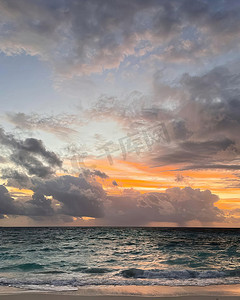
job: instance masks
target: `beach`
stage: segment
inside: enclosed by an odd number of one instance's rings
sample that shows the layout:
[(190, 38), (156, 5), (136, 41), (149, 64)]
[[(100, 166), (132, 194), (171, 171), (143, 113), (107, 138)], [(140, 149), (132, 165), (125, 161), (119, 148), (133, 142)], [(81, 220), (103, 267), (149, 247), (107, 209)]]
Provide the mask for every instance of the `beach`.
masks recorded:
[[(92, 297), (86, 296), (80, 296), (58, 295), (48, 295), (46, 298), (46, 294), (30, 294), (26, 295), (4, 295), (0, 297), (0, 299), (5, 300), (29, 300), (33, 299), (38, 300), (58, 300), (56, 299), (65, 300), (78, 300), (76, 299), (83, 300), (136, 300), (149, 300), (149, 297), (129, 296), (90, 296)], [(222, 300), (236, 300), (240, 298), (237, 296), (221, 296), (216, 298), (216, 296), (184, 296), (182, 297), (158, 297), (155, 299), (168, 300), (173, 300), (177, 299), (182, 300), (217, 300), (215, 299)]]
[(193, 287), (189, 286), (181, 287), (166, 287), (162, 286), (148, 287), (131, 286), (125, 287), (96, 287), (80, 288), (76, 291), (54, 292), (45, 292), (34, 290), (27, 290), (10, 287), (0, 287), (0, 300), (29, 300), (33, 299), (38, 300), (58, 300), (56, 299), (65, 300), (69, 299), (72, 300), (141, 300), (148, 299), (175, 300), (215, 300), (240, 299), (240, 285), (230, 285), (228, 286), (223, 286)]

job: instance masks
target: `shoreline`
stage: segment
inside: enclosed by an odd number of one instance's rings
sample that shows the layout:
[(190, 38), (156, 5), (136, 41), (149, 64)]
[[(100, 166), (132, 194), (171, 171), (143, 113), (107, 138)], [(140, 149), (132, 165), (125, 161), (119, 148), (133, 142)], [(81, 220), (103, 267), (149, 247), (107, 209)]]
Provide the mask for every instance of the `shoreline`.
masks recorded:
[(0, 300), (33, 300), (31, 299), (38, 300), (69, 300), (67, 299), (76, 300), (147, 300), (151, 299), (166, 300), (238, 300), (239, 296), (194, 296), (160, 297), (152, 297), (130, 296), (80, 296), (58, 295), (54, 294), (50, 295), (42, 294), (30, 294), (26, 295), (21, 294), (17, 295), (4, 295), (0, 296)]
[(168, 297), (158, 297), (154, 298), (150, 297), (132, 296), (77, 296), (59, 295), (55, 295), (36, 294), (20, 295), (22, 294), (18, 295), (6, 295), (0, 296), (0, 300), (25, 300), (23, 299), (30, 300), (34, 299), (37, 300), (69, 300), (67, 299), (76, 300), (147, 300), (151, 299), (166, 300), (238, 300), (239, 296), (190, 296)]
[(181, 300), (194, 300), (215, 300), (240, 299), (240, 284), (235, 285), (228, 285), (196, 286), (181, 286), (176, 287), (166, 286), (118, 286), (78, 287), (78, 290), (74, 291), (54, 291), (32, 290), (23, 289), (11, 287), (0, 287), (0, 300), (25, 300), (23, 299), (29, 300), (33, 299), (42, 300), (42, 299), (49, 300), (56, 300), (60, 298), (62, 300), (73, 299), (86, 300), (139, 300), (149, 300), (149, 298), (164, 300)]

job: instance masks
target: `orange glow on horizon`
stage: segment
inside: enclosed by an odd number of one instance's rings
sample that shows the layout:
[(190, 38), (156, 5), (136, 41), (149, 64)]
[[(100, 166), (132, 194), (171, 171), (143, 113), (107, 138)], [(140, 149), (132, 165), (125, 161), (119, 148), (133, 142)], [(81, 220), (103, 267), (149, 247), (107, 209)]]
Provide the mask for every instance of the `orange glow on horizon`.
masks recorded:
[[(218, 208), (226, 210), (240, 208), (239, 189), (235, 188), (226, 188), (224, 179), (233, 180), (239, 179), (238, 177), (230, 172), (226, 172), (225, 170), (202, 170), (174, 171), (180, 166), (166, 166), (153, 168), (141, 162), (133, 162), (121, 160), (114, 160), (114, 164), (110, 165), (106, 158), (101, 160), (88, 160), (86, 164), (86, 168), (93, 169), (97, 169), (107, 174), (109, 178), (104, 179), (96, 176), (96, 180), (104, 188), (109, 195), (120, 195), (124, 189), (133, 189), (141, 193), (154, 192), (164, 192), (166, 189), (176, 187), (182, 188), (189, 186), (195, 189), (205, 190), (207, 189), (219, 196), (219, 201), (215, 204)], [(33, 191), (32, 190), (9, 187), (9, 191), (13, 196), (33, 196)], [(55, 175), (60, 176), (69, 175), (78, 177), (81, 170), (79, 167), (79, 172), (76, 171), (72, 174), (59, 172)], [(70, 165), (70, 161), (64, 161), (65, 166)], [(177, 180), (177, 175), (181, 174), (180, 180)], [(117, 185), (112, 184), (115, 179)], [(89, 220), (85, 216), (83, 220)]]

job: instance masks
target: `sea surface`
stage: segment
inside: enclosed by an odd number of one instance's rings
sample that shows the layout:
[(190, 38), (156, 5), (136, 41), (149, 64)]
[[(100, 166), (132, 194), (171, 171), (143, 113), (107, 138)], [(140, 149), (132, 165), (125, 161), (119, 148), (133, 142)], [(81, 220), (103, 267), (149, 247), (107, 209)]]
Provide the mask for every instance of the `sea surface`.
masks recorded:
[(136, 285), (140, 286), (151, 285), (176, 286), (202, 286), (219, 284), (223, 285), (240, 283), (240, 229), (159, 228), (76, 228), (0, 228), (0, 286), (11, 286), (37, 290), (75, 290), (83, 286), (117, 286)]

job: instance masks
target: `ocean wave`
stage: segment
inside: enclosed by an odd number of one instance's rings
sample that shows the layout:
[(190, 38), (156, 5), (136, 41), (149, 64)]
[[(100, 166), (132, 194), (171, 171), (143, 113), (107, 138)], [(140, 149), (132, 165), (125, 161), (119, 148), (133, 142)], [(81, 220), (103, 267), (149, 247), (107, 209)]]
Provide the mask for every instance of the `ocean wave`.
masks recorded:
[(123, 277), (128, 278), (132, 278), (153, 279), (162, 278), (173, 279), (181, 279), (202, 278), (215, 278), (224, 277), (228, 276), (228, 272), (213, 270), (196, 271), (192, 270), (145, 270), (132, 268), (124, 270), (120, 273)]
[(44, 266), (40, 264), (34, 263), (25, 263), (23, 264), (19, 264), (11, 265), (4, 267), (0, 268), (0, 271), (8, 271), (12, 270), (16, 271), (20, 270), (18, 271), (32, 271), (42, 269), (44, 268)]
[(12, 280), (8, 278), (4, 279), (0, 279), (0, 285), (26, 289), (39, 290), (75, 290), (79, 287), (90, 286), (202, 286), (219, 285), (223, 285), (240, 284), (240, 278), (212, 278), (208, 279), (198, 278), (184, 280), (174, 279), (154, 279), (150, 280), (136, 279), (131, 280), (111, 279), (104, 278), (102, 279), (97, 278), (93, 279), (79, 279), (53, 280), (45, 280), (41, 281), (37, 280)]
[(112, 272), (112, 270), (105, 268), (96, 268), (98, 267), (93, 268), (79, 267), (72, 269), (73, 272), (79, 272), (93, 274), (102, 274)]
[(83, 273), (101, 274), (112, 272), (112, 270), (104, 268), (88, 268), (81, 271), (85, 272)]
[(34, 277), (16, 278), (0, 278), (0, 285), (5, 286), (11, 286), (19, 288), (38, 290), (59, 290), (75, 290), (79, 287), (88, 286), (152, 286), (156, 285), (161, 286), (200, 286), (240, 284), (240, 277), (235, 273), (236, 277), (231, 271), (223, 271), (207, 270), (203, 271), (179, 270), (152, 270), (128, 269), (120, 272), (99, 274), (98, 276), (92, 276), (92, 274), (87, 274), (83, 275), (83, 273), (73, 277), (69, 274), (64, 275), (62, 274), (55, 274), (55, 276), (49, 277), (46, 276), (42, 277), (38, 275)]

